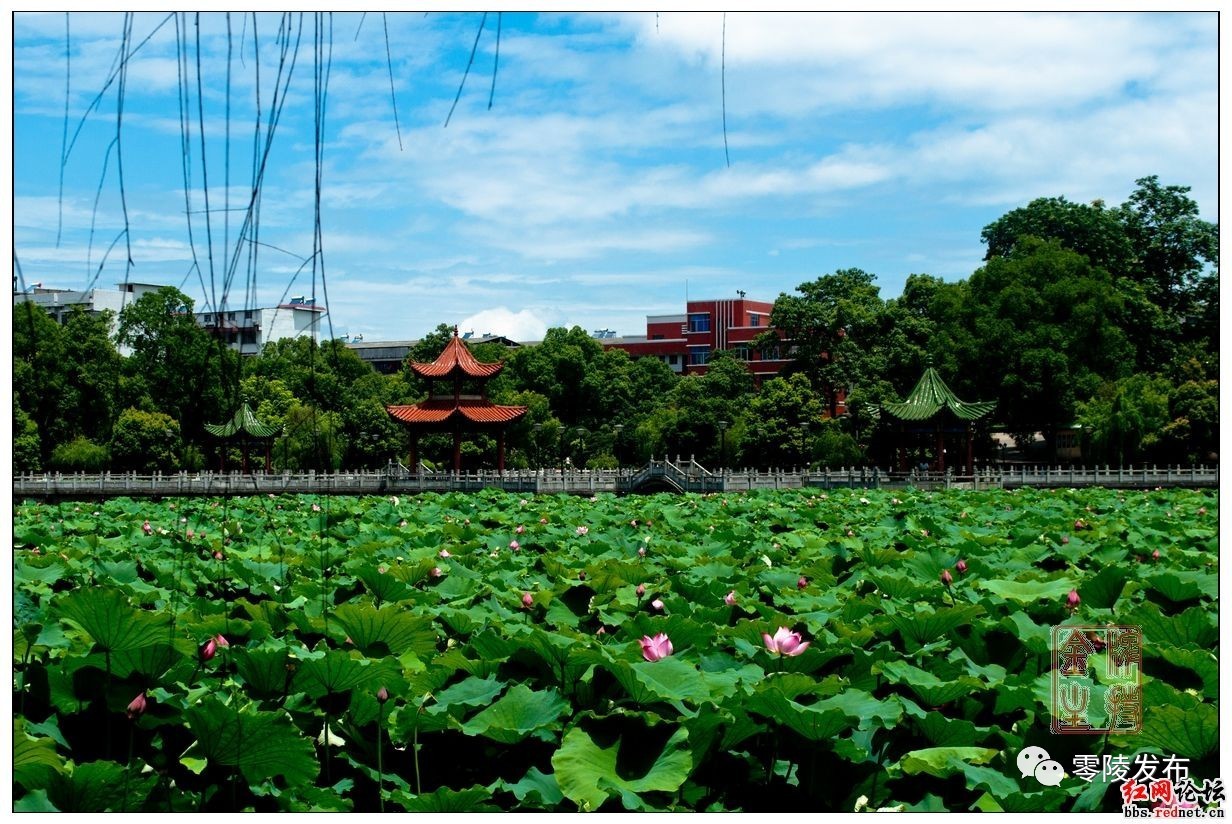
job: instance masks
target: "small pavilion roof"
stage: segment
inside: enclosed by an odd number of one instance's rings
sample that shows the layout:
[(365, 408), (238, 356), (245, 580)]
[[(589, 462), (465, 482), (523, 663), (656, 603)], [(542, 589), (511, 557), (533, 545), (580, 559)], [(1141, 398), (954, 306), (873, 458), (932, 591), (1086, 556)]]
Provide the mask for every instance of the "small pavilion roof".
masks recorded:
[(452, 399), (431, 399), (414, 405), (392, 405), (387, 407), (387, 411), (395, 419), (408, 424), (435, 424), (447, 421), (456, 416), (475, 424), (507, 424), (520, 418), (528, 411), (526, 406), (501, 406), (483, 400), (469, 399), (462, 399), (456, 405)]
[(945, 409), (949, 409), (952, 414), (961, 420), (974, 421), (991, 413), (995, 407), (995, 401), (965, 402), (957, 398), (933, 368), (929, 366), (925, 370), (921, 378), (906, 400), (900, 403), (886, 402), (881, 405), (883, 410), (898, 419), (908, 421), (922, 421), (929, 420)]
[(281, 431), (281, 427), (276, 427), (265, 424), (258, 420), (255, 414), (247, 403), (242, 403), (230, 421), (222, 424), (204, 424), (206, 431), (218, 438), (229, 438), (241, 433), (257, 438), (267, 438), (275, 436)]
[(410, 363), (411, 369), (418, 375), (425, 378), (447, 378), (458, 372), (473, 378), (489, 378), (500, 372), (504, 363), (481, 363), (475, 359), (458, 334), (457, 326), (454, 326), (454, 335), (438, 358), (433, 363)]

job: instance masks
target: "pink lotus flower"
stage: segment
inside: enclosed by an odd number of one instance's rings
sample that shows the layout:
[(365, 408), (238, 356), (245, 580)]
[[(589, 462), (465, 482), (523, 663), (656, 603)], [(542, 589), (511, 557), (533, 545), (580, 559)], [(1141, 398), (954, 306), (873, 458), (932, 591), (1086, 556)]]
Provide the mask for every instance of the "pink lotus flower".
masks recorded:
[(665, 606), (661, 599), (656, 599), (651, 602), (651, 607), (658, 611), (662, 611)]
[(216, 550), (213, 555), (214, 559), (220, 561), (224, 560), (224, 555), (220, 550)]
[(638, 523), (637, 519), (632, 519), (630, 522), (630, 526), (637, 528)]
[(218, 648), (224, 648), (229, 647), (229, 642), (223, 635), (219, 634), (220, 635), (216, 635), (214, 639)]
[(520, 549), (520, 543), (516, 540), (512, 540), (509, 545), (509, 548), (516, 551)]
[(1076, 589), (1072, 589), (1066, 598), (1068, 606), (1072, 609), (1076, 609), (1081, 603), (1081, 599)]
[(148, 520), (143, 523), (142, 528), (143, 532), (147, 535), (150, 535), (152, 532), (152, 528)]
[(644, 584), (639, 584), (636, 588), (636, 594), (640, 599), (645, 593), (645, 589)]
[(211, 660), (215, 657), (217, 650), (217, 643), (213, 637), (205, 642), (199, 651), (200, 658), (203, 662)]
[(541, 518), (539, 522), (542, 525), (546, 525), (549, 521), (545, 518)]
[(579, 526), (576, 530), (576, 534), (580, 536), (584, 536), (588, 534), (588, 527), (584, 526)]
[(773, 636), (763, 632), (763, 638), (766, 648), (770, 651), (780, 655), (797, 656), (803, 653), (811, 643), (804, 641), (799, 633), (790, 631), (784, 627), (779, 627)]
[(646, 548), (644, 547), (639, 547), (638, 551), (637, 553), (639, 557), (645, 557), (646, 553)]
[(1207, 514), (1207, 510), (1205, 506), (1198, 508), (1197, 513), (1199, 516), (1203, 516)]
[(808, 585), (809, 581), (807, 577), (801, 576), (797, 582), (797, 588), (801, 590), (805, 589)]
[(854, 532), (852, 529), (848, 529), (846, 533), (847, 538), (848, 537), (854, 537)]
[(447, 549), (443, 549), (438, 553), (440, 558), (447, 558), (452, 557)]
[(1059, 541), (1063, 544), (1068, 544), (1070, 540), (1068, 536), (1066, 535), (1062, 535)]
[(968, 568), (965, 560), (961, 559), (955, 565), (956, 570), (961, 574), (965, 574)]
[(1082, 519), (1076, 519), (1073, 527), (1075, 531), (1080, 531), (1088, 528), (1088, 524)]
[(147, 700), (144, 692), (137, 695), (127, 706), (127, 717), (131, 720), (143, 714), (146, 709), (147, 704)]
[(434, 567), (430, 572), (430, 576), (434, 578), (438, 578), (442, 576), (444, 571), (439, 567)]
[(953, 578), (951, 574), (948, 569), (942, 571), (940, 578), (943, 584), (948, 587), (952, 584)]
[(523, 606), (527, 608), (533, 606), (534, 602), (533, 596), (528, 592), (524, 592), (521, 599)]
[(195, 535), (194, 530), (188, 529), (186, 532), (186, 539), (192, 540)]
[(1162, 555), (1158, 549), (1155, 549), (1152, 554), (1153, 561), (1158, 561)]
[(515, 533), (520, 535), (524, 533), (525, 529), (524, 525), (518, 525), (515, 530)]
[(596, 636), (605, 635), (606, 631), (605, 627), (601, 626), (600, 626), (596, 632)]
[(639, 641), (644, 659), (649, 662), (656, 662), (672, 654), (674, 650), (671, 642), (666, 633), (659, 633), (652, 637), (646, 635)]
[(314, 503), (313, 503), (311, 507), (312, 511), (315, 512), (320, 512), (321, 508), (318, 504)]
[(729, 606), (734, 606), (737, 602), (735, 591), (733, 590), (728, 593), (724, 598), (724, 603)]
[(382, 686), (377, 690), (376, 697), (379, 702), (382, 703), (386, 702), (389, 698), (389, 693), (386, 687)]

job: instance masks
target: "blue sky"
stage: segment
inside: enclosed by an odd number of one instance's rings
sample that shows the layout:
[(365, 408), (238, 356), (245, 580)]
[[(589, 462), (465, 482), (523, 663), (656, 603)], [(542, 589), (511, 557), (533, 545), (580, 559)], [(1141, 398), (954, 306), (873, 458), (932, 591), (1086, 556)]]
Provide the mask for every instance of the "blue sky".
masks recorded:
[[(178, 285), (203, 308), (226, 295), (231, 308), (273, 305), (285, 294), (327, 296), (333, 332), (372, 340), (416, 338), (443, 322), (529, 340), (559, 325), (642, 334), (646, 314), (682, 312), (685, 298), (748, 296), (767, 300), (838, 268), (858, 267), (876, 275), (884, 297), (896, 297), (911, 272), (963, 279), (981, 264), (981, 227), (1038, 196), (1121, 204), (1144, 175), (1189, 187), (1206, 220), (1218, 221), (1218, 20), (1209, 12), (1173, 14), (927, 13), (726, 14), (712, 13), (503, 13), (494, 91), (498, 15), (488, 13), (464, 90), (445, 126), (483, 16), (479, 13), (337, 13), (291, 19), (301, 38), (261, 179), (259, 211), (245, 235), (240, 233), (252, 189), (258, 67), (262, 141), (266, 140), (279, 63), (281, 15), (269, 13), (254, 17), (219, 12), (170, 18), (150, 11), (134, 15), (118, 145), (119, 79), (107, 85), (122, 44), (124, 14), (74, 12), (68, 19), (68, 137), (78, 134), (59, 177), (66, 130), (66, 15), (18, 12), (13, 18), (13, 237), (24, 280), (71, 289), (130, 280)], [(315, 136), (318, 88), (323, 88), (319, 256), (314, 267)], [(186, 80), (187, 113), (181, 114), (181, 73)]]

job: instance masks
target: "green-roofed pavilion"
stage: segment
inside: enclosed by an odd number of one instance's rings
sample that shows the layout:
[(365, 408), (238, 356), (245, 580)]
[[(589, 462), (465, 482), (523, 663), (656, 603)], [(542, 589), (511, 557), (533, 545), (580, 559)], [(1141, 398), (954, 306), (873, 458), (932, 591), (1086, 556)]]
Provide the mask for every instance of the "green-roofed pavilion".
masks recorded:
[(271, 426), (260, 421), (247, 403), (243, 403), (229, 421), (221, 424), (204, 424), (205, 431), (220, 441), (219, 452), (219, 462), (220, 472), (225, 470), (224, 465), (226, 446), (233, 443), (238, 444), (242, 451), (242, 472), (248, 473), (248, 447), (254, 443), (265, 446), (265, 473), (269, 472), (271, 467), (270, 448), (273, 440), (281, 431), (281, 427)]
[(958, 398), (934, 369), (929, 365), (909, 396), (903, 402), (885, 402), (880, 406), (881, 419), (897, 424), (898, 437), (896, 447), (900, 469), (906, 469), (906, 449), (924, 436), (933, 436), (934, 466), (938, 471), (946, 471), (946, 441), (956, 435), (965, 435), (966, 472), (971, 475), (974, 470), (974, 424), (989, 415), (995, 407), (995, 401), (966, 402)]

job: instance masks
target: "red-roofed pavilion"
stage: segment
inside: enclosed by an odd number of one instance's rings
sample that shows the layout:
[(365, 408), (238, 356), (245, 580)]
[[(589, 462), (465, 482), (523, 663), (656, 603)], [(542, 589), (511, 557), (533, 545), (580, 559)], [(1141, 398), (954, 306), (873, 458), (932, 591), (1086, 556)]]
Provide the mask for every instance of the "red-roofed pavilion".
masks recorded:
[[(387, 407), (388, 414), (408, 427), (411, 440), (410, 465), (413, 470), (418, 464), (417, 450), (419, 433), (426, 431), (447, 431), (453, 434), (453, 469), (461, 471), (461, 441), (463, 431), (495, 431), (498, 447), (498, 470), (503, 471), (505, 463), (505, 428), (527, 412), (527, 407), (497, 405), (487, 399), (486, 382), (501, 371), (503, 363), (479, 363), (459, 337), (456, 325), (454, 335), (438, 358), (431, 363), (411, 363), (410, 368), (419, 376), (429, 381), (429, 399), (413, 405), (392, 405)], [(472, 392), (463, 394), (464, 388), (470, 388)]]

